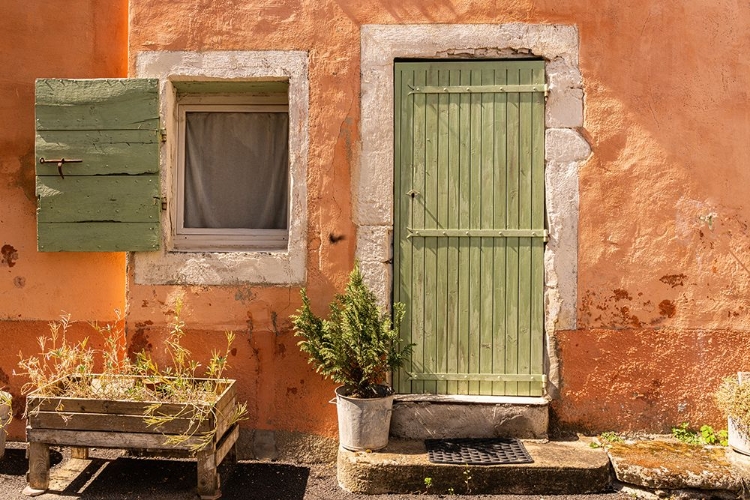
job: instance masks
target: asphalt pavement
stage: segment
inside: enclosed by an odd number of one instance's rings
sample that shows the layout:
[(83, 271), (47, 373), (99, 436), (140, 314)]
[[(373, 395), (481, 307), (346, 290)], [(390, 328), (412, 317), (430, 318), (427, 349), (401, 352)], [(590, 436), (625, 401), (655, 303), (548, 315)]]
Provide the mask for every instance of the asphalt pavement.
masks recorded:
[[(68, 448), (53, 448), (51, 452), (51, 490), (37, 498), (41, 500), (83, 499), (88, 500), (191, 500), (196, 499), (196, 462), (189, 460), (132, 457), (119, 450), (92, 450), (89, 460), (70, 459)], [(229, 500), (251, 499), (266, 500), (399, 500), (434, 498), (445, 498), (437, 495), (425, 495), (425, 491), (417, 491), (408, 495), (357, 495), (346, 492), (337, 486), (335, 464), (304, 465), (269, 462), (241, 461), (235, 465), (221, 467), (222, 499)], [(25, 475), (28, 465), (25, 455), (25, 443), (8, 443), (5, 457), (0, 460), (0, 500), (20, 500), (30, 498), (20, 494), (25, 485)], [(602, 495), (591, 495), (544, 497), (545, 500), (625, 500), (626, 494), (611, 493)], [(456, 494), (449, 498), (471, 498), (475, 500), (539, 500), (540, 496), (471, 496)]]

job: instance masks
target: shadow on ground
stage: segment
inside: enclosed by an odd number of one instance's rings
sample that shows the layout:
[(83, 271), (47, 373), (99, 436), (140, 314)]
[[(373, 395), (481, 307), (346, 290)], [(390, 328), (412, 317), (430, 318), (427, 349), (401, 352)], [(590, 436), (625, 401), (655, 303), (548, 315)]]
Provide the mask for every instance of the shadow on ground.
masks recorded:
[[(89, 499), (138, 498), (163, 498), (164, 492), (169, 492), (170, 497), (188, 498), (195, 494), (197, 478), (196, 462), (186, 461), (143, 459), (123, 457), (110, 461), (96, 460), (91, 463), (91, 471), (85, 471), (65, 489), (64, 494), (74, 494), (81, 491), (81, 498)], [(246, 463), (239, 464), (220, 468), (222, 499), (247, 499), (249, 491), (257, 498), (285, 500), (304, 499), (309, 473), (309, 468), (280, 464)]]
[[(62, 473), (72, 462), (68, 460), (61, 464), (64, 455), (57, 451), (51, 451), (51, 465), (60, 465), (51, 471), (50, 490), (39, 499), (72, 499), (93, 500), (148, 499), (171, 500), (196, 498), (197, 471), (195, 461), (142, 458), (123, 456), (112, 458), (91, 458), (85, 467), (70, 474)], [(310, 471), (308, 467), (274, 463), (243, 462), (232, 465), (221, 465), (220, 470), (222, 499), (228, 500), (254, 498), (273, 500), (301, 500), (305, 497)], [(0, 463), (0, 499), (25, 499), (20, 493), (25, 485), (25, 474), (28, 468), (28, 462), (23, 449), (9, 449)], [(62, 476), (69, 476), (63, 481)]]
[[(20, 476), (24, 477), (28, 469), (28, 461), (25, 456), (26, 450), (17, 448), (12, 449), (6, 449), (4, 457), (0, 461), (0, 476)], [(55, 450), (51, 450), (50, 455), (50, 466), (53, 467), (58, 464), (63, 460), (63, 455), (59, 452)]]

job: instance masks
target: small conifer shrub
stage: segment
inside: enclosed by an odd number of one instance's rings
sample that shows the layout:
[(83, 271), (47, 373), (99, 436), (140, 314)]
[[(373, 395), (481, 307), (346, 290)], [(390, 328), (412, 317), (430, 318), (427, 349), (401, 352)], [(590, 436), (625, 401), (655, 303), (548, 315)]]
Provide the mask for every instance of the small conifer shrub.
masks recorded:
[(378, 308), (375, 295), (365, 284), (359, 266), (355, 264), (344, 293), (336, 295), (330, 306), (329, 319), (321, 319), (312, 312), (306, 290), (301, 290), (302, 306), (292, 318), (296, 336), (303, 338), (298, 344), (301, 350), (309, 355), (309, 361), (318, 373), (346, 387), (351, 397), (370, 398), (383, 396), (382, 385), (390, 371), (400, 367), (411, 354), (413, 344), (402, 345), (399, 335), (400, 324), (405, 311), (404, 303), (395, 303), (393, 307), (393, 320)]

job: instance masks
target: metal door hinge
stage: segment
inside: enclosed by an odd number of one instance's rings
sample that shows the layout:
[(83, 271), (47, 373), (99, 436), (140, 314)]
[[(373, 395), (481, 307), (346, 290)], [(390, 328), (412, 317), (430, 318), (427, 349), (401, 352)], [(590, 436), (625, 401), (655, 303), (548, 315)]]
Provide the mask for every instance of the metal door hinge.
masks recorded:
[(161, 142), (166, 142), (167, 136), (167, 134), (166, 129), (160, 129), (159, 133)]
[(422, 87), (409, 86), (410, 90), (409, 95), (416, 94), (446, 94), (457, 93), (459, 94), (468, 93), (543, 93), (547, 97), (550, 87), (546, 84), (504, 84), (502, 85), (480, 85), (458, 86), (420, 86)]

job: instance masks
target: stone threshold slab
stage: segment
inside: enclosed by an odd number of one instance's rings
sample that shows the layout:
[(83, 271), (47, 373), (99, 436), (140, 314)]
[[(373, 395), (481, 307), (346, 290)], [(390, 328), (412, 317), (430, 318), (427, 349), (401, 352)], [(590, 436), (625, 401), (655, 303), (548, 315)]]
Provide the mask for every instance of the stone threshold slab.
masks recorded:
[(361, 494), (416, 493), (426, 493), (425, 478), (431, 478), (430, 494), (512, 494), (545, 495), (598, 493), (608, 491), (610, 487), (610, 470), (609, 459), (603, 449), (590, 448), (591, 439), (583, 438), (576, 441), (562, 441), (544, 442), (523, 440), (524, 445), (534, 460), (532, 464), (516, 464), (473, 466), (437, 464), (430, 463), (423, 441), (392, 439), (386, 449), (376, 452), (353, 452), (340, 448), (338, 455), (338, 480), (341, 487), (348, 491)]

